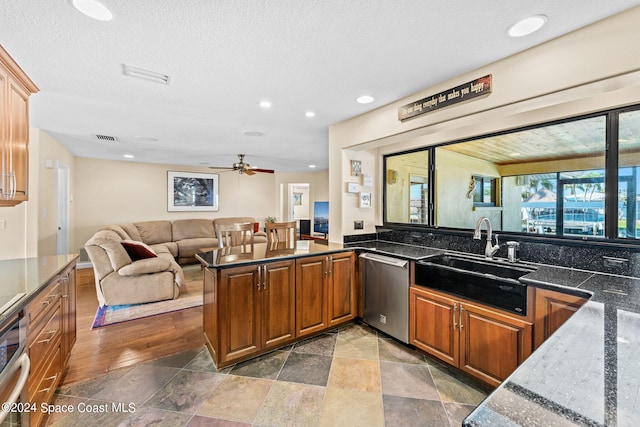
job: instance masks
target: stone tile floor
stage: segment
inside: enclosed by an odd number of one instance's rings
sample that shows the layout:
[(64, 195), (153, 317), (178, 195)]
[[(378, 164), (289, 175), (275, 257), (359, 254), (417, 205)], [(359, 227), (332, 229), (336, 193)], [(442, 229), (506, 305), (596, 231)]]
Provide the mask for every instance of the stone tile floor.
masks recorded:
[[(49, 418), (46, 425), (55, 426), (329, 426), (460, 426), (462, 421), (486, 396), (486, 390), (447, 367), (361, 324), (352, 324), (345, 327), (221, 370), (216, 369), (205, 347), (116, 371), (99, 378), (62, 387), (57, 392), (54, 405), (59, 405)], [(75, 411), (66, 414), (60, 410), (67, 405)]]

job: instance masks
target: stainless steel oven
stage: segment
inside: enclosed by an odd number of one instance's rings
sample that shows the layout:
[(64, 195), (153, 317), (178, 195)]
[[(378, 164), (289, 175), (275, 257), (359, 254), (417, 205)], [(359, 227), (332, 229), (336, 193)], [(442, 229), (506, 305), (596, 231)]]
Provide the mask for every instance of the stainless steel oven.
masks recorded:
[(30, 367), (30, 362), (26, 350), (26, 322), (22, 314), (14, 316), (0, 332), (0, 402), (2, 406), (0, 412), (0, 427), (28, 426), (28, 412), (22, 407), (26, 401), (26, 391), (25, 387)]

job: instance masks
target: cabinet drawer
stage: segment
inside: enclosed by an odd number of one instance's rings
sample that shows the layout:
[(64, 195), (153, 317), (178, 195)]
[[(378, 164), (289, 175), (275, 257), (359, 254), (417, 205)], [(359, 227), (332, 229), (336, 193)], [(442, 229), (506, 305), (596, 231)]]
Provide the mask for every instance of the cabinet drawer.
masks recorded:
[(45, 289), (30, 302), (26, 309), (25, 315), (27, 319), (29, 333), (34, 330), (34, 323), (36, 322), (47, 313), (52, 306), (61, 298), (61, 289), (60, 278), (56, 277), (52, 283), (48, 285)]
[(50, 357), (43, 373), (37, 377), (30, 376), (29, 381), (29, 403), (35, 405), (36, 411), (30, 413), (30, 426), (35, 427), (41, 425), (44, 414), (40, 409), (42, 403), (50, 403), (57, 387), (60, 381), (61, 373), (61, 349), (59, 344)]
[(43, 363), (52, 352), (53, 347), (59, 344), (62, 330), (62, 311), (59, 299), (50, 315), (42, 320), (43, 327), (33, 331), (28, 337), (28, 347), (29, 357), (31, 361), (31, 372), (38, 374)]

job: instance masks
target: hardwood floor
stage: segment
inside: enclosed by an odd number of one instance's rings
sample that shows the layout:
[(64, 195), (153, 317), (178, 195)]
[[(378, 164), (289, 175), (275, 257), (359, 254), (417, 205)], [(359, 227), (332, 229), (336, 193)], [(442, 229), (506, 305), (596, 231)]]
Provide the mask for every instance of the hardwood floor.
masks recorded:
[[(96, 295), (92, 269), (79, 269), (77, 280), (77, 340), (71, 354), (62, 384), (65, 385), (101, 376), (113, 370), (160, 358), (204, 345), (202, 322), (202, 306), (113, 325), (93, 330), (91, 328), (98, 305)], [(190, 266), (186, 280), (201, 279), (202, 273)]]

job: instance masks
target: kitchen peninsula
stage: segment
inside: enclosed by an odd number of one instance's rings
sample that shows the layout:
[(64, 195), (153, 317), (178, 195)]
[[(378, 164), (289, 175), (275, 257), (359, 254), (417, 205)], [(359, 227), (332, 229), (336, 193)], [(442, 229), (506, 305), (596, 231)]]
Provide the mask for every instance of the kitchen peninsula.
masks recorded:
[(345, 249), (341, 244), (298, 241), (294, 248), (278, 248), (266, 243), (218, 249), (195, 255), (205, 267), (204, 280), (203, 323), (205, 340), (215, 363), (218, 368), (250, 358), (355, 319), (358, 314), (355, 255), (353, 249)]

